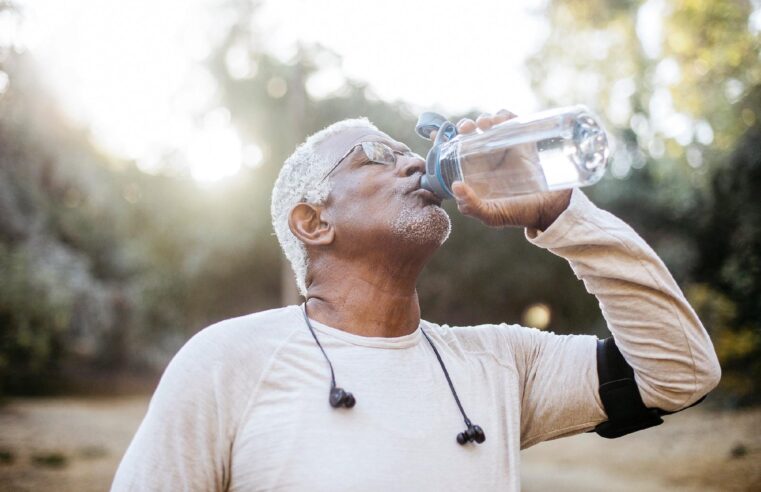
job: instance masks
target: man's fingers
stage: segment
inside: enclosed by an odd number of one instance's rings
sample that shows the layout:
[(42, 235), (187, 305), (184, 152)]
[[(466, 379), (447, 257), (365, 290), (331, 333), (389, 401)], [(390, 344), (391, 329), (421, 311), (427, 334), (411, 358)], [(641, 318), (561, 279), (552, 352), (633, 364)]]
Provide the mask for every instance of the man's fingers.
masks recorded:
[[(515, 114), (505, 109), (502, 109), (494, 115), (487, 113), (481, 114), (475, 121), (469, 118), (462, 118), (456, 125), (458, 133), (463, 134), (471, 133), (477, 129), (486, 130), (497, 124), (501, 123), (516, 116)], [(434, 130), (430, 135), (430, 140), (434, 141), (438, 132)]]
[[(465, 134), (473, 132), (476, 128), (475, 122), (471, 119), (467, 118), (463, 118), (456, 123), (456, 128), (458, 133)], [(434, 142), (438, 131), (434, 130), (430, 133), (429, 139)]]
[(457, 181), (452, 184), (452, 191), (458, 206), (461, 205), (471, 204), (475, 202), (474, 195), (473, 191), (468, 185), (461, 181)]
[(477, 127), (475, 122), (471, 119), (467, 118), (463, 118), (458, 122), (456, 126), (459, 133), (470, 133), (474, 131)]
[(458, 181), (452, 184), (452, 190), (454, 195), (460, 212), (467, 215), (477, 215), (483, 207), (483, 203), (470, 186), (460, 181)]
[(491, 114), (485, 113), (479, 116), (476, 121), (477, 127), (482, 130), (485, 130), (491, 127), (494, 123)]
[(498, 124), (508, 120), (516, 117), (515, 114), (505, 109), (500, 109), (493, 118), (494, 124)]

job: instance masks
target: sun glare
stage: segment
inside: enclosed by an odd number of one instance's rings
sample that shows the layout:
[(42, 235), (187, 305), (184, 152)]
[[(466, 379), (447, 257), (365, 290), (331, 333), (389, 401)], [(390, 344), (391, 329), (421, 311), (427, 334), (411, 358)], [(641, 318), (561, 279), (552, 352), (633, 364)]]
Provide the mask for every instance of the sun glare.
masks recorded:
[[(214, 182), (236, 174), (242, 166), (257, 166), (262, 159), (262, 148), (239, 137), (225, 109), (211, 109), (218, 103), (216, 82), (203, 65), (228, 19), (216, 14), (225, 0), (138, 0), (123, 2), (116, 0), (18, 0), (23, 12), (22, 41), (37, 61), (43, 77), (64, 108), (76, 120), (88, 126), (97, 144), (117, 156), (134, 160), (143, 171), (154, 173), (170, 169), (165, 166), (177, 164), (198, 182)], [(524, 7), (509, 3), (474, 0), (473, 7), (430, 23), (430, 13), (441, 7), (436, 0), (421, 0), (420, 4), (389, 0), (388, 5), (370, 4), (359, 10), (348, 0), (317, 4), (302, 0), (268, 0), (263, 2), (256, 19), (267, 43), (262, 48), (286, 60), (298, 42), (318, 42), (339, 55), (310, 78), (306, 87), (311, 97), (322, 98), (341, 88), (348, 77), (368, 82), (378, 96), (386, 100), (402, 99), (421, 108), (436, 108), (450, 113), (476, 107), (492, 112), (504, 106), (521, 113), (536, 109), (522, 65), (527, 53), (541, 40), (542, 24), (527, 14)], [(234, 78), (255, 77), (259, 68), (247, 58), (245, 49), (234, 46), (227, 54), (224, 64)], [(287, 97), (287, 82), (276, 77), (266, 86), (272, 98)], [(511, 29), (482, 29), (483, 18), (510, 20)], [(444, 48), (439, 48), (440, 32), (458, 32)], [(471, 35), (482, 48), (472, 50), (464, 40)], [(379, 36), (359, 35), (347, 27), (371, 31)], [(384, 50), (377, 52), (377, 42), (382, 34)], [(519, 46), (511, 42), (516, 36), (524, 40)]]
[(218, 108), (208, 114), (204, 119), (203, 125), (186, 150), (188, 164), (193, 178), (201, 182), (214, 182), (235, 175), (240, 169), (242, 161), (242, 144), (235, 130), (230, 123), (229, 111), (223, 108)]

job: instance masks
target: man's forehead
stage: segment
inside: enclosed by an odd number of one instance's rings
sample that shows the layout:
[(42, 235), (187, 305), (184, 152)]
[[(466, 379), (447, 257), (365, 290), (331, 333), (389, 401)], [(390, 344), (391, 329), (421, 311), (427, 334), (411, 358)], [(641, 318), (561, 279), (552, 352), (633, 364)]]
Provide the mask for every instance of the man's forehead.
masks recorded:
[(350, 127), (328, 137), (320, 143), (316, 145), (316, 152), (328, 158), (329, 162), (334, 163), (346, 155), (349, 150), (361, 142), (382, 142), (405, 150), (407, 146), (395, 140), (383, 132), (366, 127)]

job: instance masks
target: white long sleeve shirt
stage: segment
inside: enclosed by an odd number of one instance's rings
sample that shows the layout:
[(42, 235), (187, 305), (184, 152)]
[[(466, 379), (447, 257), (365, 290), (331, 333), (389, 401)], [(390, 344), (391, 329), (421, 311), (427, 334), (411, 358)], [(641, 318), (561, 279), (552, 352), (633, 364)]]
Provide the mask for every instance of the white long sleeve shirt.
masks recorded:
[[(327, 364), (306, 326), (300, 306), (290, 306), (220, 322), (198, 333), (180, 350), (166, 369), (143, 421), (117, 471), (112, 490), (225, 490), (238, 491), (283, 490), (349, 491), (460, 490), (520, 490), (520, 450), (540, 442), (589, 430), (607, 418), (599, 398), (596, 365), (596, 337), (585, 335), (559, 335), (510, 324), (453, 327), (422, 321), (417, 332), (398, 338), (361, 337), (312, 321), (313, 325), (336, 370), (338, 384), (354, 393), (358, 401), (353, 409), (334, 409), (328, 404), (329, 374)], [(595, 295), (620, 350), (633, 369), (645, 405), (666, 410), (679, 410), (694, 402), (718, 384), (720, 370), (713, 346), (704, 328), (660, 259), (627, 224), (593, 205), (580, 190), (574, 190), (569, 208), (545, 231), (526, 230), (527, 240), (566, 259), (591, 294)], [(459, 446), (455, 438), (465, 427), (436, 357), (420, 330), (424, 329), (439, 350), (470, 420), (485, 429), (485, 443)]]

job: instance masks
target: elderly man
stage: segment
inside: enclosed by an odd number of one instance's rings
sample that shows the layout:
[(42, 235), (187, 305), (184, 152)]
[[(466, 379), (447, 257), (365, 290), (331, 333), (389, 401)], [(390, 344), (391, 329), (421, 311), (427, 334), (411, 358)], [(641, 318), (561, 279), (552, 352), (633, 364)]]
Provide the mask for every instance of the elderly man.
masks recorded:
[[(710, 339), (662, 262), (637, 234), (622, 221), (593, 205), (578, 189), (482, 203), (464, 183), (454, 185), (459, 210), (494, 227), (523, 226), (530, 242), (566, 259), (591, 294), (597, 297), (618, 349), (601, 353), (595, 336), (560, 335), (507, 324), (466, 327), (441, 326), (422, 320), (415, 283), (426, 263), (450, 234), (450, 219), (435, 196), (419, 187), (424, 161), (364, 119), (339, 121), (307, 139), (284, 164), (272, 195), (273, 224), (282, 248), (292, 265), (305, 303), (220, 322), (196, 334), (173, 359), (163, 376), (144, 419), (117, 472), (112, 490), (520, 490), (520, 450), (543, 441), (591, 430), (610, 419), (605, 409), (623, 410), (615, 393), (601, 393), (598, 360), (633, 368), (632, 384), (642, 407), (673, 412), (691, 405), (716, 386), (721, 372)], [(510, 117), (507, 112), (459, 122), (460, 133), (483, 129)]]

